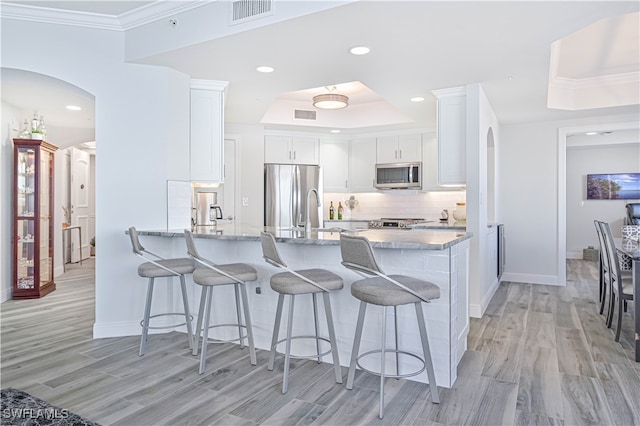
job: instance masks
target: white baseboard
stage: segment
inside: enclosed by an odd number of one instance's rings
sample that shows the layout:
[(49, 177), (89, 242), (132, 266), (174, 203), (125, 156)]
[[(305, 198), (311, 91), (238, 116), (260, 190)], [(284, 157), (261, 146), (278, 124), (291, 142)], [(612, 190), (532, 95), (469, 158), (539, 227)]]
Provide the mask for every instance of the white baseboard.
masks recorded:
[(508, 281), (513, 282), (546, 285), (564, 286), (565, 284), (559, 282), (558, 276), (540, 275), (529, 274), (507, 273), (505, 272), (502, 277), (501, 281)]
[(583, 259), (583, 252), (581, 251), (577, 251), (579, 252), (567, 252), (566, 254), (566, 258), (569, 259)]
[(469, 304), (469, 313), (470, 317), (477, 318), (482, 318), (485, 311), (493, 297), (499, 285), (500, 281), (496, 278), (492, 284), (489, 290), (484, 296), (480, 303), (481, 304)]

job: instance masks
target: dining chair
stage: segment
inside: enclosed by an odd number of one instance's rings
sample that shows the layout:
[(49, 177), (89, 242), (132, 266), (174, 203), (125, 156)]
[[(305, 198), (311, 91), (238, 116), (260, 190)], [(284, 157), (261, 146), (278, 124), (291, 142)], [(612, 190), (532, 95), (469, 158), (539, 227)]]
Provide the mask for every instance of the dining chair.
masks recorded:
[(623, 308), (626, 312), (626, 306), (628, 301), (632, 301), (634, 297), (633, 290), (633, 284), (631, 275), (621, 270), (618, 255), (613, 238), (612, 232), (609, 224), (605, 222), (600, 223), (606, 247), (610, 267), (608, 273), (610, 289), (610, 300), (607, 324), (608, 328), (612, 325), (614, 309), (617, 305), (618, 313), (615, 340), (617, 343), (620, 337)]
[(608, 258), (601, 227), (600, 221), (594, 219), (594, 225), (595, 227), (600, 249), (598, 263), (599, 261), (599, 301), (600, 305), (599, 312), (602, 315), (604, 311), (607, 289), (606, 281), (605, 277), (608, 277)]

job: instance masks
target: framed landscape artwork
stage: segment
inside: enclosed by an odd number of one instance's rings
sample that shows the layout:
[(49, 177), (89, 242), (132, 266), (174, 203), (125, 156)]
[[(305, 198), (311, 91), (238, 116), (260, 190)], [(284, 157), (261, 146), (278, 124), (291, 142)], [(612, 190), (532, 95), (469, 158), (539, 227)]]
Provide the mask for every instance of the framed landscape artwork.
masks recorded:
[(620, 173), (616, 174), (587, 174), (587, 199), (594, 200), (617, 200), (640, 199), (640, 173)]

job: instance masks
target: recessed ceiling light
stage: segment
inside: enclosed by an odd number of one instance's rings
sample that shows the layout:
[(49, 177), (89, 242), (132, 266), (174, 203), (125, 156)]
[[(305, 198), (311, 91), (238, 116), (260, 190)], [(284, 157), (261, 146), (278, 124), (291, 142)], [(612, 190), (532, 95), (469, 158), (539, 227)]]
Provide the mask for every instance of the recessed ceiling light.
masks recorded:
[(274, 68), (269, 66), (259, 66), (255, 69), (259, 72), (264, 73), (270, 73), (274, 71)]
[(426, 99), (423, 97), (414, 97), (410, 99), (412, 102), (422, 102)]
[(354, 55), (364, 55), (369, 53), (371, 49), (365, 46), (356, 46), (350, 49), (350, 53)]
[(67, 104), (66, 109), (73, 111), (80, 111), (82, 108), (80, 106), (72, 105), (68, 105)]
[(598, 132), (594, 131), (589, 131), (591, 132), (586, 132), (585, 135), (589, 135), (589, 136), (598, 134)]
[(339, 133), (342, 131), (338, 129), (333, 129), (329, 132), (334, 133)]

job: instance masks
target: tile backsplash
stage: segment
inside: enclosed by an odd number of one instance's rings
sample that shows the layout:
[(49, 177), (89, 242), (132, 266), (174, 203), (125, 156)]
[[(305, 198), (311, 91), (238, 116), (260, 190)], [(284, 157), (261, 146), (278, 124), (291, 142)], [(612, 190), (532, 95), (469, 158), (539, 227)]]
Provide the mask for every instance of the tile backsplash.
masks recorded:
[[(415, 218), (438, 219), (442, 210), (446, 208), (451, 216), (457, 202), (466, 202), (466, 191), (423, 192), (408, 190), (389, 191), (372, 193), (324, 193), (323, 200), (324, 219), (328, 219), (330, 202), (332, 201), (337, 213), (338, 202), (342, 202), (345, 207), (343, 219), (367, 220), (384, 218)], [(359, 203), (352, 212), (345, 206), (345, 202), (352, 194)]]

